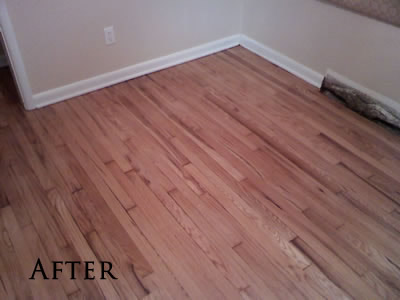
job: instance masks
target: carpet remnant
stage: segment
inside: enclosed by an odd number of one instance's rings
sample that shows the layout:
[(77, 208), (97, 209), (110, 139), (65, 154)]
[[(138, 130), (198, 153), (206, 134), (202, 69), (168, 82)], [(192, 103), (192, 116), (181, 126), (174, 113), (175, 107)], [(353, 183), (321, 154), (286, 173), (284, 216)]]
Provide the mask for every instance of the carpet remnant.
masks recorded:
[(372, 120), (383, 122), (400, 130), (400, 113), (391, 108), (370, 96), (350, 86), (349, 86), (328, 74), (325, 78), (321, 87), (321, 91), (329, 96), (333, 96), (346, 104), (350, 109)]
[(339, 7), (342, 7), (363, 15), (380, 20), (387, 23), (395, 25), (400, 27), (400, 0), (320, 0), (324, 2), (333, 4)]

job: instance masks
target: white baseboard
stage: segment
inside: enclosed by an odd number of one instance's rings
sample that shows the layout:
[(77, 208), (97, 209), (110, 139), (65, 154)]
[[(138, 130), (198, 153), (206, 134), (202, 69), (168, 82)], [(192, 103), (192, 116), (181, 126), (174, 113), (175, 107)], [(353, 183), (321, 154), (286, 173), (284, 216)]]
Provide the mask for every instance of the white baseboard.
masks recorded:
[(400, 103), (396, 102), (396, 101), (377, 92), (365, 87), (360, 84), (355, 82), (344, 76), (330, 69), (328, 69), (326, 75), (330, 75), (331, 76), (340, 82), (362, 93), (367, 95), (378, 102), (394, 110), (397, 114), (398, 115), (400, 115)]
[(226, 38), (185, 50), (166, 56), (158, 58), (121, 69), (77, 82), (33, 95), (33, 99), (36, 108), (38, 108), (78, 96), (106, 87), (141, 76), (202, 57), (240, 45), (240, 35), (235, 35)]
[(0, 68), (8, 66), (8, 62), (6, 56), (2, 55), (0, 55)]
[(241, 46), (253, 52), (284, 69), (302, 79), (316, 87), (320, 88), (324, 79), (324, 75), (317, 72), (294, 60), (273, 49), (254, 40), (242, 34), (240, 42)]
[[(166, 56), (158, 58), (84, 80), (33, 95), (33, 101), (34, 105), (29, 107), (38, 108), (52, 104), (122, 82), (157, 71), (199, 58), (240, 45), (253, 52), (313, 85), (320, 88), (324, 79), (324, 75), (317, 72), (294, 60), (244, 35), (234, 35), (229, 37), (185, 50)], [(334, 74), (336, 78), (349, 85), (367, 94), (399, 112), (400, 112), (400, 104), (391, 99), (366, 88), (328, 69), (328, 73)]]

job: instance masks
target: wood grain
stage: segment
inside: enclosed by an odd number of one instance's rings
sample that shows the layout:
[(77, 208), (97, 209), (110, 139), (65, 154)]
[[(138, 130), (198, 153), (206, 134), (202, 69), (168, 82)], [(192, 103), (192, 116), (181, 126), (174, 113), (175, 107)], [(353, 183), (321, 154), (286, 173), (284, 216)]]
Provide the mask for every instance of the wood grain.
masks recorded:
[[(7, 68), (0, 71), (0, 299), (282, 299), (399, 299), (400, 291), (400, 139), (321, 94), (313, 87), (241, 47), (229, 50), (31, 112), (25, 111), (18, 105)], [(100, 280), (98, 270), (94, 281), (83, 280), (84, 270), (77, 270), (77, 281), (71, 281), (65, 271), (58, 281), (28, 280), (38, 256), (48, 269), (54, 260), (111, 261), (118, 280)]]

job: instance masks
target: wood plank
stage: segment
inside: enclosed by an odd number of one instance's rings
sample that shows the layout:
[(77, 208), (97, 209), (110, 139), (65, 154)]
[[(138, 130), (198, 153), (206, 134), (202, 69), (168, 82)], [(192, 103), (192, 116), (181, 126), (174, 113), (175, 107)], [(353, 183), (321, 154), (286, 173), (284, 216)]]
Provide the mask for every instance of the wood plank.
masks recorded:
[[(2, 281), (3, 289), (9, 298), (23, 298), (28, 297), (32, 298), (32, 291), (29, 285), (29, 283), (26, 279), (26, 275), (23, 271), (22, 265), (18, 258), (16, 250), (13, 244), (9, 234), (3, 222), (5, 221), (1, 217), (0, 222), (0, 229), (1, 233), (0, 238), (0, 252), (2, 264), (1, 263), (2, 271), (1, 275)], [(10, 206), (0, 209), (1, 213), (4, 209), (9, 209)]]
[[(30, 246), (35, 246), (29, 244), (22, 230), (19, 226), (11, 208), (12, 207), (7, 207), (0, 210), (0, 217), (7, 232), (19, 262), (23, 276), (23, 278), (29, 278), (32, 274), (32, 268), (36, 265), (37, 257), (39, 257), (38, 253), (35, 253), (35, 249), (30, 250)], [(51, 281), (47, 282), (43, 280), (28, 281), (33, 297), (39, 299), (49, 299), (55, 295), (60, 299), (67, 299), (66, 295), (63, 290), (59, 285), (59, 282), (55, 281)]]

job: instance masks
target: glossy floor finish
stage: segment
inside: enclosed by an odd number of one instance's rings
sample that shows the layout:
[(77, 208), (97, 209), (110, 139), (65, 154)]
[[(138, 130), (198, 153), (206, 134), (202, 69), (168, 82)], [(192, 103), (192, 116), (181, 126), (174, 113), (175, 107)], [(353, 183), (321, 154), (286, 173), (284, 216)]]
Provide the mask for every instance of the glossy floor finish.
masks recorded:
[[(73, 299), (188, 299), (399, 299), (400, 293), (400, 139), (322, 95), (313, 87), (242, 48), (236, 48), (32, 112), (25, 112), (13, 102), (15, 95), (8, 90), (2, 73), (0, 113), (0, 298)], [(83, 280), (84, 268), (78, 268), (76, 280), (70, 280), (69, 268), (65, 267), (58, 280), (28, 280), (39, 256), (46, 271), (52, 275), (52, 261), (94, 261), (96, 280)], [(116, 279), (100, 280), (99, 261), (111, 261)]]

